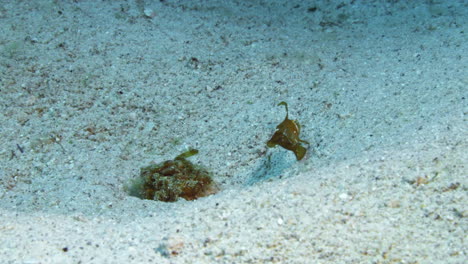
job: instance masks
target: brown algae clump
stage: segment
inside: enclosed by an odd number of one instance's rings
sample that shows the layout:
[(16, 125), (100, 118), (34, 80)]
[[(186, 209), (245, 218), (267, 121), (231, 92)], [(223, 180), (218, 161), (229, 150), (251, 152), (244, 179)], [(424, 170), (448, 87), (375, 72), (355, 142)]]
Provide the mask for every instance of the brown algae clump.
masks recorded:
[(173, 202), (177, 201), (179, 197), (188, 200), (193, 200), (216, 193), (218, 190), (216, 183), (212, 180), (211, 173), (202, 167), (198, 166), (186, 159), (197, 154), (199, 150), (191, 149), (179, 155), (173, 160), (168, 160), (158, 164), (154, 164), (140, 169), (140, 177), (133, 180), (125, 188), (129, 195), (144, 199), (157, 200), (167, 202)]

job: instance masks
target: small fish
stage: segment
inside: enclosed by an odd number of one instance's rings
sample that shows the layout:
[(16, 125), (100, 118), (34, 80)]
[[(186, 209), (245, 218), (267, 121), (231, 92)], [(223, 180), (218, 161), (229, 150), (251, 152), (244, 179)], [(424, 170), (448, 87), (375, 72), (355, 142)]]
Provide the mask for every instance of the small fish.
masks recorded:
[(297, 160), (301, 160), (305, 156), (307, 149), (300, 144), (305, 143), (309, 145), (311, 144), (306, 141), (299, 138), (301, 127), (299, 123), (295, 120), (290, 120), (288, 117), (288, 106), (286, 102), (282, 101), (277, 105), (284, 105), (286, 109), (286, 116), (283, 122), (278, 125), (274, 134), (271, 139), (267, 142), (267, 146), (270, 148), (274, 147), (278, 145), (288, 150), (292, 151), (295, 155)]

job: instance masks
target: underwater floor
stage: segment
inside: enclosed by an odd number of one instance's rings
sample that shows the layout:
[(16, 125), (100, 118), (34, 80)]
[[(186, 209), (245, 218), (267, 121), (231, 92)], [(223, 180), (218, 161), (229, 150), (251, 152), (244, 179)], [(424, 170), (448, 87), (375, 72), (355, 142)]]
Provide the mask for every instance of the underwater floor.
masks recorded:
[[(0, 263), (466, 263), (468, 131), (467, 113), (468, 77), (468, 3), (464, 1), (355, 1), (349, 0), (309, 1), (242, 1), (189, 0), (69, 1), (40, 0), (36, 1), (1, 1), (0, 11)], [(189, 168), (184, 173), (193, 175), (192, 165), (212, 177), (213, 185), (202, 189), (203, 197), (188, 201), (174, 194), (175, 185), (164, 178), (178, 173), (181, 166)], [(144, 169), (174, 158), (149, 176), (154, 184), (171, 192), (167, 202), (136, 198), (127, 187), (146, 174)], [(177, 187), (198, 186), (190, 179)], [(152, 188), (148, 197), (165, 196)]]

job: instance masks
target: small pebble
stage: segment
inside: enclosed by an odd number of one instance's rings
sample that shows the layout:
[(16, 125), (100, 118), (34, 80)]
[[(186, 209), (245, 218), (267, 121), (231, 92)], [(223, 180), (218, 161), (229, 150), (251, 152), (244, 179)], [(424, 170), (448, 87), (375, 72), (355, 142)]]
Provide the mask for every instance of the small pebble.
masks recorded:
[(342, 200), (348, 200), (349, 199), (349, 195), (345, 193), (343, 193), (339, 195), (339, 198)]
[(154, 18), (156, 16), (156, 12), (153, 9), (149, 8), (145, 8), (144, 11), (144, 15), (148, 18)]

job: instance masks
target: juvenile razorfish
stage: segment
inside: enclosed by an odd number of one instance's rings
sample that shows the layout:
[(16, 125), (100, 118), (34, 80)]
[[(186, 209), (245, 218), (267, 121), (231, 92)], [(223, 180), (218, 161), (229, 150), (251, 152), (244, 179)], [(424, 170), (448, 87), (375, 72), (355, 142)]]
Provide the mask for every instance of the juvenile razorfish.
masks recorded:
[(295, 120), (290, 120), (288, 117), (288, 106), (286, 102), (282, 101), (277, 105), (284, 105), (286, 109), (286, 116), (283, 122), (278, 125), (274, 134), (271, 139), (267, 142), (267, 146), (270, 148), (274, 147), (278, 145), (288, 150), (292, 151), (295, 155), (297, 160), (301, 160), (305, 156), (307, 149), (300, 144), (305, 143), (309, 145), (310, 143), (306, 141), (299, 138), (301, 127), (299, 123)]

